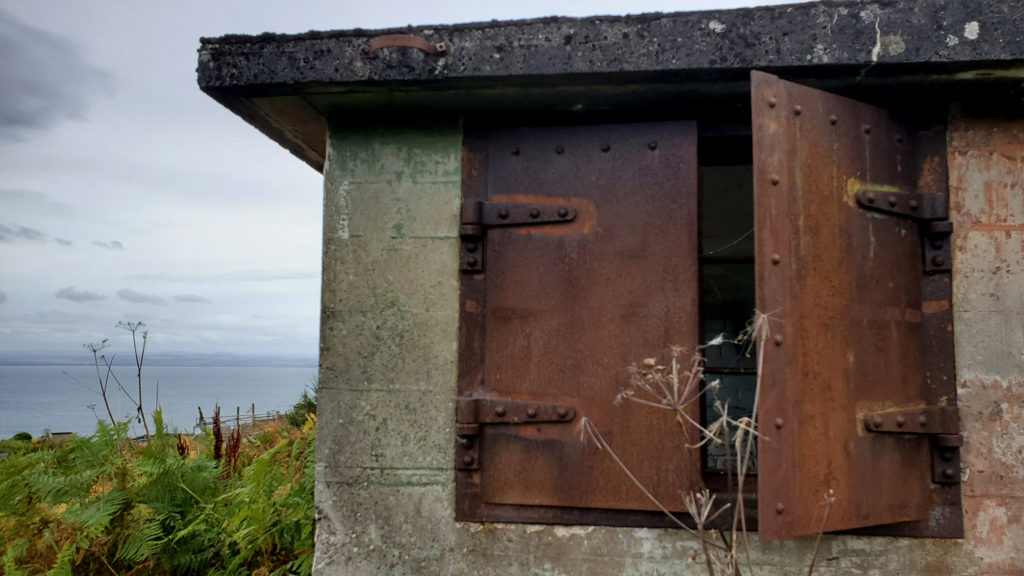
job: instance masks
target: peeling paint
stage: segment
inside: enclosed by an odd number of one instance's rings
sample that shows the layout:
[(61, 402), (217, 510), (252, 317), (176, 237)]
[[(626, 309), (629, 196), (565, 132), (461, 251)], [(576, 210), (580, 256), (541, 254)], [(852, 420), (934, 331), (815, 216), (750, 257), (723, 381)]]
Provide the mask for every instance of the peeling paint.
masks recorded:
[(970, 40), (976, 40), (979, 36), (980, 30), (980, 26), (977, 21), (973, 21), (968, 23), (964, 27), (964, 37)]
[(882, 40), (886, 53), (891, 56), (897, 55), (903, 53), (906, 49), (906, 43), (900, 35), (885, 35)]

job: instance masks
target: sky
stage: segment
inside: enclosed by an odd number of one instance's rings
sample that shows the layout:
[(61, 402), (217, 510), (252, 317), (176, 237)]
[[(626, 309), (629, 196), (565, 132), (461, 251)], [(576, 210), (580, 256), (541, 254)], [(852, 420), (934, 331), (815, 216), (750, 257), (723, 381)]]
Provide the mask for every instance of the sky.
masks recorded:
[(24, 353), (82, 354), (85, 343), (128, 340), (115, 326), (120, 321), (144, 321), (150, 331), (150, 350), (166, 353), (218, 353), (316, 356), (318, 338), (322, 201), (322, 176), (201, 92), (196, 85), (196, 51), (202, 36), (439, 24), (558, 15), (579, 16), (706, 9), (784, 2), (731, 0), (533, 1), (494, 3), (470, 0), (430, 3), (405, 0), (292, 2), (255, 0), (235, 1), (116, 2), (109, 0), (5, 0), (0, 3), (0, 355)]

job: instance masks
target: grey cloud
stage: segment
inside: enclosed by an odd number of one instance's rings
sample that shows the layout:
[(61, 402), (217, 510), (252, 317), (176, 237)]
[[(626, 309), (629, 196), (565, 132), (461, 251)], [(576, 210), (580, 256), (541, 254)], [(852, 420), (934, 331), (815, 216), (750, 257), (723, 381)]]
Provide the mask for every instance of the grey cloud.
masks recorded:
[(107, 242), (97, 240), (92, 242), (93, 245), (103, 248), (113, 250), (124, 250), (123, 244), (119, 241), (115, 240)]
[(6, 303), (8, 299), (6, 294), (4, 292), (0, 291), (0, 304), (2, 304)]
[(72, 285), (57, 291), (55, 296), (60, 299), (64, 299), (80, 303), (105, 300), (106, 296), (87, 290), (77, 290)]
[(64, 38), (19, 21), (8, 12), (0, 9), (0, 54), (5, 55), (0, 61), (0, 140), (17, 141), (35, 131), (45, 130), (63, 119), (84, 119), (90, 101), (99, 93), (107, 91), (110, 83), (110, 75), (84, 60), (77, 47)]
[(72, 241), (62, 238), (56, 237), (54, 239), (57, 244), (61, 246), (70, 246), (73, 244)]
[(40, 242), (45, 241), (48, 235), (36, 229), (15, 224), (8, 226), (0, 223), (0, 242), (10, 242), (19, 241)]
[(28, 213), (50, 217), (57, 215), (68, 215), (74, 212), (70, 205), (52, 198), (48, 194), (30, 190), (0, 188), (0, 205), (12, 211)]
[(174, 296), (175, 301), (185, 303), (202, 303), (211, 302), (206, 298), (198, 295), (190, 294), (182, 294)]
[(133, 303), (148, 304), (162, 304), (164, 303), (163, 299), (159, 296), (141, 293), (130, 289), (121, 289), (116, 293), (121, 300)]

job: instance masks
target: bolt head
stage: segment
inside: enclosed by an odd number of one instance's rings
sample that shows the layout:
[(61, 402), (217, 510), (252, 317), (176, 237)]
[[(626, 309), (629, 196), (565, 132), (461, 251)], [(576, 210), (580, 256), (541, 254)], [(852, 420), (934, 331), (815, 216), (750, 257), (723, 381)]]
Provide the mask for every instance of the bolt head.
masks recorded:
[(937, 255), (932, 258), (931, 263), (932, 261), (933, 266), (940, 267), (945, 265), (945, 259), (943, 256)]
[(897, 426), (898, 427), (902, 427), (906, 424), (906, 420), (904, 416), (900, 415), (898, 416), (897, 416), (895, 421)]
[(781, 256), (776, 253), (771, 256), (771, 261), (774, 265), (778, 265), (781, 261)]
[(770, 180), (773, 185), (778, 185), (780, 182), (780, 177), (777, 175), (771, 175)]
[(505, 219), (509, 218), (510, 214), (509, 210), (504, 208), (499, 211), (498, 215), (500, 219)]
[(838, 121), (838, 117), (833, 114), (829, 116), (829, 121), (831, 125), (836, 125)]
[(783, 514), (785, 510), (785, 506), (782, 502), (778, 502), (776, 505), (775, 509), (777, 514)]
[(879, 415), (872, 416), (871, 423), (872, 427), (876, 428), (880, 428), (884, 422), (883, 418)]
[(558, 418), (566, 418), (568, 415), (568, 410), (564, 407), (560, 407), (556, 409), (556, 414)]
[(474, 464), (475, 460), (474, 456), (469, 454), (465, 455), (464, 455), (462, 460), (464, 465), (465, 465), (469, 466)]
[(506, 408), (503, 406), (499, 406), (495, 407), (494, 412), (496, 416), (501, 417), (505, 416), (506, 412)]
[(953, 450), (944, 450), (940, 452), (940, 457), (943, 461), (947, 462), (951, 462), (954, 458), (955, 454)]
[(563, 207), (559, 207), (557, 210), (557, 215), (561, 218), (565, 218), (567, 217), (569, 212), (567, 208)]
[(466, 259), (466, 264), (470, 267), (476, 267), (479, 263), (478, 259), (474, 256), (471, 256)]
[(540, 210), (535, 208), (530, 210), (530, 217), (534, 219), (539, 218), (540, 214)]
[(918, 210), (920, 206), (920, 205), (919, 201), (915, 199), (916, 200), (910, 200), (908, 203), (909, 208), (914, 211)]
[(465, 247), (466, 251), (470, 253), (476, 253), (479, 247), (476, 243), (469, 243), (465, 245)]
[(945, 479), (952, 479), (954, 478), (956, 473), (955, 472), (952, 468), (945, 468), (942, 474)]
[(777, 104), (777, 99), (774, 97), (770, 97), (767, 102), (769, 106), (770, 107), (774, 108)]
[(868, 192), (864, 197), (866, 202), (869, 204), (874, 204), (876, 200), (874, 193)]
[(518, 156), (520, 153), (520, 149), (517, 147), (513, 147), (511, 150), (511, 155), (514, 156)]
[(776, 335), (774, 338), (774, 343), (776, 346), (780, 346), (784, 343), (784, 339), (782, 335), (780, 334), (781, 335)]
[(560, 155), (564, 153), (565, 150), (563, 146), (559, 145), (560, 146), (556, 146), (555, 150), (556, 154)]
[(800, 115), (802, 112), (802, 108), (800, 105), (796, 105), (795, 107), (794, 105), (793, 111), (794, 115)]
[(602, 152), (606, 153), (609, 152), (611, 147), (610, 144), (606, 143), (602, 144), (600, 148)]
[(891, 207), (895, 207), (898, 203), (898, 198), (894, 195), (890, 195), (888, 198), (888, 203)]
[(776, 429), (780, 429), (784, 427), (784, 422), (782, 418), (780, 417), (776, 418), (774, 424)]
[(928, 418), (924, 415), (922, 415), (918, 418), (918, 422), (919, 426), (923, 427), (927, 426), (928, 422)]
[(653, 151), (657, 149), (658, 147), (658, 142), (656, 141), (652, 141), (648, 143), (648, 148)]
[(537, 414), (537, 408), (532, 406), (527, 408), (526, 413), (527, 417), (532, 418), (536, 418)]
[(864, 125), (863, 128), (863, 132), (868, 135), (870, 134), (872, 129), (870, 125)]

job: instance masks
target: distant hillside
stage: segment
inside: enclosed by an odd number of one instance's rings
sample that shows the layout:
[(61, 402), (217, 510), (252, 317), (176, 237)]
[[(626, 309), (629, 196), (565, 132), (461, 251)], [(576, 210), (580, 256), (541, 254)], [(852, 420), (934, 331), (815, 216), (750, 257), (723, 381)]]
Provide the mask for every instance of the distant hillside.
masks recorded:
[[(178, 366), (201, 367), (227, 366), (236, 367), (315, 367), (319, 364), (316, 356), (268, 355), (257, 355), (222, 353), (147, 353), (144, 360), (145, 366)], [(15, 366), (71, 366), (92, 365), (91, 353), (84, 351), (79, 354), (60, 354), (45, 352), (0, 352), (0, 365)], [(114, 366), (134, 366), (135, 360), (130, 352), (113, 354)], [(109, 349), (104, 351), (109, 359), (113, 355)]]

